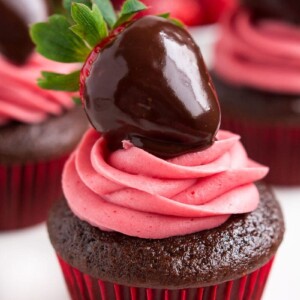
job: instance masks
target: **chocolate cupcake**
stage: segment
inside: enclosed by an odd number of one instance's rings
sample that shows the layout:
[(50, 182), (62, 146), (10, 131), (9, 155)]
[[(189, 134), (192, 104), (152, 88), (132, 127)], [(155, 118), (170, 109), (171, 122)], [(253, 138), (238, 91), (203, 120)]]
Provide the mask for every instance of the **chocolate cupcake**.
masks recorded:
[[(300, 111), (299, 107), (300, 95), (299, 80), (300, 76), (299, 65), (300, 29), (296, 16), (297, 14), (299, 22), (299, 10), (295, 9), (298, 4), (294, 1), (249, 1), (243, 0), (243, 4), (225, 18), (222, 27), (221, 40), (217, 43), (213, 76), (213, 80), (218, 93), (223, 114), (222, 125), (224, 129), (232, 130), (241, 135), (244, 144), (251, 157), (270, 167), (270, 172), (266, 179), (269, 183), (283, 185), (300, 185), (300, 155)], [(294, 11), (290, 14), (286, 13)]]
[[(276, 252), (283, 238), (284, 226), (281, 210), (269, 189), (262, 183), (256, 186), (254, 182), (263, 178), (269, 172), (267, 168), (250, 160), (236, 135), (219, 129), (220, 113), (217, 97), (199, 49), (189, 34), (176, 23), (159, 16), (148, 16), (129, 21), (144, 6), (139, 2), (132, 6), (130, 15), (127, 9), (129, 2), (125, 2), (120, 16), (110, 28), (117, 28), (99, 38), (98, 43), (88, 38), (86, 42), (94, 49), (87, 58), (81, 73), (81, 93), (86, 112), (95, 129), (89, 130), (65, 166), (63, 176), (64, 199), (55, 205), (48, 220), (49, 235), (59, 259), (72, 299), (97, 300), (160, 300), (229, 299), (233, 300), (260, 299)], [(95, 22), (95, 15), (101, 16), (101, 7), (94, 5), (91, 11), (86, 5), (73, 4), (72, 17), (85, 13), (87, 23)], [(32, 34), (41, 51), (47, 51), (38, 36), (42, 27), (38, 25), (33, 28)], [(86, 38), (91, 27), (81, 23), (80, 37)], [(102, 19), (98, 18), (99, 30), (105, 26)], [(147, 52), (144, 46), (147, 41), (151, 44)], [(102, 9), (104, 20), (106, 15)]]
[(260, 299), (272, 265), (274, 256), (283, 236), (283, 220), (281, 211), (270, 190), (263, 184), (258, 184), (260, 195), (260, 205), (254, 212), (243, 215), (235, 215), (220, 227), (187, 235), (171, 237), (159, 240), (132, 237), (119, 233), (102, 231), (81, 220), (74, 215), (64, 200), (56, 204), (49, 217), (48, 228), (51, 239), (59, 258), (72, 299), (122, 299), (126, 300), (173, 299)]
[[(78, 143), (87, 128), (87, 123), (81, 108), (75, 107), (71, 93), (47, 91), (37, 86), (37, 80), (40, 76), (41, 70), (67, 72), (74, 68), (49, 61), (36, 53), (33, 53), (34, 45), (31, 41), (28, 30), (28, 23), (46, 16), (46, 4), (42, 1), (32, 4), (13, 1), (0, 1), (1, 14), (0, 39), (1, 46), (0, 69), (0, 170), (0, 230), (7, 230), (21, 228), (35, 224), (45, 220), (49, 209), (52, 203), (60, 198), (62, 194), (60, 181), (63, 165), (69, 155)], [(10, 33), (7, 29), (12, 29)]]

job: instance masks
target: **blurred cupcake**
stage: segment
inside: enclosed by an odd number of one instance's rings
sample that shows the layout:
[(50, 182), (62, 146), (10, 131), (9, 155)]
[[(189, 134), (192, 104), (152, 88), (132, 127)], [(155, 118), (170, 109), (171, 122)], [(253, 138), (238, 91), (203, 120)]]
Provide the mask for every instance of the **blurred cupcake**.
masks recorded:
[(36, 82), (40, 75), (41, 70), (67, 72), (71, 67), (49, 61), (37, 54), (32, 52), (34, 46), (30, 39), (28, 31), (28, 22), (44, 19), (46, 15), (46, 4), (41, 1), (36, 1), (34, 5), (28, 5), (28, 1), (0, 1), (1, 14), (0, 39), (1, 46), (0, 67), (0, 206), (0, 230), (7, 230), (21, 228), (32, 225), (45, 220), (48, 210), (52, 203), (61, 197), (61, 174), (64, 162), (77, 144), (87, 128), (87, 123), (80, 108), (75, 107), (71, 93), (47, 91), (38, 87)]
[[(263, 178), (269, 172), (267, 168), (250, 160), (236, 135), (219, 129), (220, 113), (217, 97), (198, 47), (188, 32), (171, 19), (154, 16), (146, 16), (130, 22), (136, 13), (144, 7), (139, 1), (130, 6), (131, 14), (127, 10), (129, 0), (111, 28), (118, 28), (99, 37), (98, 43), (89, 37), (89, 27), (76, 18), (84, 13), (86, 24), (99, 22), (98, 34), (106, 27), (101, 15), (106, 19), (107, 13), (95, 4), (92, 11), (86, 6), (78, 4), (73, 6), (72, 15), (77, 24), (81, 24), (79, 36), (93, 48), (81, 72), (81, 94), (87, 115), (94, 128), (88, 131), (64, 168), (63, 181), (64, 199), (55, 205), (49, 217), (48, 226), (51, 241), (59, 258), (72, 299), (97, 300), (155, 300), (202, 299), (260, 300), (275, 255), (283, 237), (284, 227), (282, 213), (271, 191), (262, 183), (256, 186), (254, 182)], [(46, 51), (46, 46), (39, 37), (42, 30), (45, 36), (52, 36), (51, 31), (43, 31), (44, 26), (38, 26), (32, 28), (32, 35), (41, 50)]]
[(238, 8), (223, 20), (221, 39), (217, 45), (213, 76), (213, 80), (218, 93), (223, 113), (222, 127), (239, 133), (250, 156), (260, 162), (269, 166), (271, 170), (266, 180), (272, 184), (287, 185), (300, 185), (300, 84), (300, 67), (299, 62), (300, 38), (299, 13), (300, 5), (293, 1), (278, 1), (271, 2), (263, 1), (243, 1), (244, 5)]

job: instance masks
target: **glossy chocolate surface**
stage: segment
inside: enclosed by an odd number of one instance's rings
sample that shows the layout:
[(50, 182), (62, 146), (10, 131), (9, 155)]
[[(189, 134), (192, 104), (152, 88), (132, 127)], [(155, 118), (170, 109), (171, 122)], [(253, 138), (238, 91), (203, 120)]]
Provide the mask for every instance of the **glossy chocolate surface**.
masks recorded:
[(65, 200), (55, 206), (48, 221), (48, 229), (51, 241), (58, 255), (62, 257), (66, 262), (84, 273), (96, 278), (130, 286), (177, 289), (182, 288), (198, 287), (217, 284), (241, 277), (261, 267), (273, 257), (283, 238), (284, 230), (283, 216), (279, 206), (272, 193), (265, 184), (258, 184), (261, 201), (258, 208), (253, 212), (246, 214), (234, 215), (225, 223), (217, 228), (188, 235), (158, 240), (143, 239), (127, 236), (119, 233), (102, 231), (77, 218), (70, 210)]
[(1, 11), (0, 20), (0, 52), (7, 58), (12, 62), (19, 65), (25, 63), (28, 57), (31, 53), (34, 47), (29, 35), (27, 22), (15, 11), (11, 7), (6, 4), (6, 1), (2, 0), (0, 2), (0, 13)]
[(246, 6), (251, 9), (256, 17), (263, 18), (269, 18), (280, 19), (288, 21), (294, 23), (300, 24), (300, 0), (240, 0), (242, 4)]
[(122, 147), (122, 140), (127, 139), (137, 146), (159, 157), (168, 158), (182, 154), (206, 148), (212, 144), (220, 122), (220, 115), (219, 106), (213, 86), (199, 49), (189, 34), (183, 29), (160, 17), (147, 16), (133, 23), (101, 51), (92, 68), (90, 75), (87, 79), (84, 92), (85, 100), (85, 108), (91, 122), (98, 131), (103, 133), (111, 151)]

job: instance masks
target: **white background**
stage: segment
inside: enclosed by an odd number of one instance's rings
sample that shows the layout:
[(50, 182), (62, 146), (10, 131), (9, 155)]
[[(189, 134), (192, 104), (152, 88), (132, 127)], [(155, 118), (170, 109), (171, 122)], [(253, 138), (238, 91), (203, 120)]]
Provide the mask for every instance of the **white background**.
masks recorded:
[[(32, 228), (12, 233), (0, 233), (0, 300), (67, 300), (69, 299), (62, 276), (53, 251), (47, 237), (46, 226), (43, 224)], [(300, 261), (299, 257), (300, 241), (300, 188), (289, 189), (285, 188), (276, 188), (275, 191), (284, 211), (287, 229), (283, 243), (277, 255), (268, 285), (263, 300), (295, 300), (300, 299), (299, 290), (300, 286), (299, 279)], [(212, 52), (210, 48), (215, 39), (215, 28), (209, 28), (208, 31), (194, 31), (193, 33), (197, 39), (202, 45), (202, 52), (210, 64)]]

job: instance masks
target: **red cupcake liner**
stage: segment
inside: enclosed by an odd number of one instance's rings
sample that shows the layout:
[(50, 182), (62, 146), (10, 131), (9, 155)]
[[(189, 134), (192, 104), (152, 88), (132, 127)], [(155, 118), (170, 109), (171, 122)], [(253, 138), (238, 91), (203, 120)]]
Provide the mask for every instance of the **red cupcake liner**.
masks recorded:
[(10, 165), (0, 165), (0, 230), (7, 230), (18, 229), (37, 224), (45, 220), (52, 204), (62, 196), (61, 180), (61, 176), (64, 164), (68, 157), (66, 156), (54, 160), (35, 163), (31, 163)]
[(265, 181), (271, 184), (292, 186), (295, 185), (300, 185), (300, 127), (290, 127), (282, 125), (253, 122), (247, 120), (235, 119), (224, 116), (222, 119), (222, 129), (229, 130), (238, 134), (241, 135), (241, 140), (247, 151), (250, 158), (267, 166), (270, 167), (270, 171)]
[(175, 290), (162, 289), (142, 288), (130, 287), (117, 284), (111, 283), (96, 279), (75, 269), (59, 257), (58, 257), (72, 300), (260, 300), (273, 262), (273, 259), (259, 269), (236, 280), (229, 281), (218, 285), (211, 286), (200, 288), (195, 288)]

